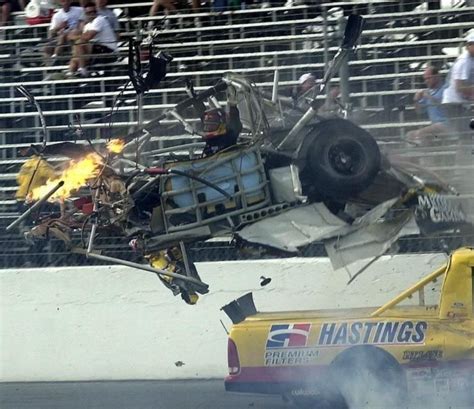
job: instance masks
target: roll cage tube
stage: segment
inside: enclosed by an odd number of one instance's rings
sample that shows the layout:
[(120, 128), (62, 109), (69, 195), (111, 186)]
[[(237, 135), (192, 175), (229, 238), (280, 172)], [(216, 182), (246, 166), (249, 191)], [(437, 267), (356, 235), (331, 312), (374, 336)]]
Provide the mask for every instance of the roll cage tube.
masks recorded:
[(316, 88), (309, 108), (298, 122), (294, 126), (285, 137), (277, 146), (277, 150), (283, 149), (286, 142), (292, 139), (316, 116), (318, 107), (316, 101), (317, 96), (325, 92), (326, 86), (339, 68), (344, 58), (354, 47), (363, 29), (364, 21), (362, 16), (352, 14), (349, 16), (340, 48), (330, 63), (318, 88)]
[(124, 139), (127, 144), (132, 141), (136, 138), (142, 136), (144, 131), (150, 130), (160, 125), (160, 122), (168, 116), (170, 111), (174, 111), (178, 112), (182, 111), (187, 108), (192, 106), (194, 103), (206, 100), (209, 97), (227, 89), (227, 83), (221, 80), (215, 85), (200, 93), (196, 94), (196, 96), (187, 99), (179, 103), (173, 108), (164, 112), (156, 118), (152, 120), (142, 128), (128, 135)]

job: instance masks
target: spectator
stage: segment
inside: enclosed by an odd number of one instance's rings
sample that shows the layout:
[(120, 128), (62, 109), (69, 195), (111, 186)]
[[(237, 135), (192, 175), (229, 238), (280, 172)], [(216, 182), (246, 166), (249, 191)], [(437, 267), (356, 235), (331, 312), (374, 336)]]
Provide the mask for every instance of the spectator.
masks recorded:
[(311, 73), (305, 73), (300, 76), (298, 80), (298, 84), (296, 90), (294, 90), (293, 95), (294, 104), (299, 110), (306, 111), (310, 107), (311, 103), (311, 99), (315, 97), (316, 93), (316, 89), (317, 83), (315, 75)]
[[(171, 13), (174, 13), (180, 10), (187, 12), (191, 6), (192, 12), (198, 12), (201, 7), (201, 0), (154, 0), (153, 4), (150, 9), (149, 16), (151, 17), (156, 16), (159, 12), (164, 11), (165, 16), (167, 16)], [(193, 23), (183, 22), (185, 26), (193, 25), (197, 27), (201, 27), (201, 22), (199, 17), (195, 17)], [(165, 18), (160, 21), (164, 24), (164, 28), (168, 29), (172, 27), (173, 23), (169, 19)], [(155, 25), (156, 21), (152, 20), (148, 22), (148, 29), (152, 29)], [(175, 19), (175, 24), (177, 21)]]
[(316, 79), (314, 75), (310, 73), (305, 73), (300, 76), (298, 80), (298, 88), (296, 94), (296, 98), (298, 99), (305, 96), (308, 92), (310, 90), (316, 85)]
[(96, 0), (96, 5), (97, 11), (97, 15), (106, 17), (110, 25), (116, 34), (117, 33), (119, 32), (119, 23), (118, 19), (113, 11), (107, 7), (108, 0)]
[(83, 17), (83, 7), (71, 6), (71, 0), (60, 0), (61, 8), (53, 15), (49, 29), (49, 42), (45, 49), (45, 53), (47, 57), (52, 57), (53, 59), (63, 53), (65, 46), (72, 41), (77, 32), (78, 32), (80, 23)]
[(70, 76), (79, 73), (80, 76), (87, 77), (88, 73), (87, 66), (112, 60), (118, 48), (117, 36), (105, 16), (97, 14), (95, 3), (89, 2), (84, 7), (85, 24), (82, 33), (75, 36), (75, 44), (73, 52), (73, 57), (70, 62), (68, 75)]
[[(300, 76), (298, 80), (298, 86), (295, 93), (293, 95), (296, 107), (305, 112), (311, 105), (311, 100), (316, 97), (319, 91), (318, 88), (318, 83), (314, 74), (310, 73), (305, 73)], [(327, 96), (324, 102), (318, 109), (318, 114), (326, 118), (331, 118), (340, 116), (340, 113), (342, 106), (338, 99), (340, 95), (340, 86), (332, 86), (327, 93)]]
[(429, 65), (425, 70), (423, 74), (423, 78), (427, 88), (417, 91), (414, 96), (415, 109), (419, 112), (425, 109), (431, 124), (418, 130), (411, 131), (407, 133), (407, 141), (416, 144), (421, 144), (428, 136), (437, 137), (445, 134), (450, 131), (447, 125), (448, 120), (441, 106), (445, 86), (439, 73), (439, 69), (435, 66)]
[(241, 8), (242, 7), (241, 0), (214, 0), (213, 5), (213, 10), (219, 12), (225, 11), (228, 10), (237, 10)]
[(326, 118), (333, 118), (341, 116), (341, 110), (345, 107), (339, 102), (340, 90), (340, 86), (334, 86), (329, 89), (325, 101), (322, 106), (318, 110), (318, 114)]
[(28, 0), (0, 0), (0, 12), (1, 10), (0, 19), (0, 27), (7, 25), (9, 21), (11, 16), (11, 12), (19, 11), (24, 9)]
[[(179, 9), (187, 9), (190, 2), (185, 0), (154, 0), (153, 4), (150, 9), (149, 16), (155, 16), (159, 12), (164, 10), (167, 15), (170, 12), (175, 12)], [(192, 0), (191, 3), (192, 10), (196, 12), (200, 9), (200, 0)]]
[(442, 101), (444, 105), (445, 111), (457, 130), (462, 131), (468, 128), (466, 117), (469, 116), (468, 105), (474, 103), (474, 32), (471, 31), (466, 38), (466, 51), (457, 58), (450, 70), (448, 78), (448, 86), (445, 91)]

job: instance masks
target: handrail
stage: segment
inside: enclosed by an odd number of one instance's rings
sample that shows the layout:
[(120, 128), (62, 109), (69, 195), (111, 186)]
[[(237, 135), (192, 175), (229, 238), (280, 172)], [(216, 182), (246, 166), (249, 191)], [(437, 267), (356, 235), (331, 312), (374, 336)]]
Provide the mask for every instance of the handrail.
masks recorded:
[[(374, 124), (362, 125), (362, 128), (367, 129), (405, 128), (414, 127), (425, 126), (429, 124), (429, 121), (411, 121), (409, 122), (394, 122)], [(9, 134), (20, 133), (24, 133), (28, 131), (37, 131), (41, 130), (41, 127), (29, 127), (25, 129), (0, 128), (0, 133)], [(137, 121), (130, 121), (128, 122), (116, 122), (112, 124), (112, 128), (125, 128), (139, 125)], [(102, 123), (86, 123), (81, 125), (83, 129), (101, 129), (109, 125)], [(69, 130), (69, 125), (53, 125), (48, 127), (48, 129), (54, 131), (60, 131)], [(159, 136), (160, 140), (177, 140), (184, 138), (180, 136), (171, 136), (165, 137)], [(176, 120), (163, 120), (162, 123), (167, 125), (180, 123)], [(15, 145), (1, 145), (0, 149), (8, 149)], [(197, 137), (196, 136), (188, 135), (189, 140)], [(23, 146), (29, 146), (32, 144), (27, 144)], [(150, 121), (145, 121), (145, 125)], [(17, 116), (21, 118), (21, 115)]]
[[(73, 79), (38, 81), (27, 81), (3, 83), (0, 84), (0, 88), (7, 88), (15, 86), (23, 85), (27, 86), (36, 85), (71, 84), (84, 84), (85, 79), (77, 78), (79, 79)], [(284, 66), (259, 67), (239, 69), (239, 72), (258, 72), (269, 71), (277, 69), (281, 70), (304, 69), (322, 67), (323, 63), (308, 63), (306, 64), (296, 64)], [(201, 76), (206, 75), (220, 75), (229, 70), (209, 70), (207, 71), (197, 71), (175, 72), (167, 74), (167, 79), (175, 77), (182, 78), (184, 74), (188, 76), (193, 75), (197, 75)], [(98, 82), (120, 81), (124, 82), (129, 78), (124, 75), (123, 76), (105, 77), (89, 77), (86, 79), (87, 83)]]
[[(171, 29), (167, 29), (162, 33), (169, 35), (180, 33), (190, 33), (212, 31), (220, 31), (232, 29), (243, 29), (265, 27), (283, 26), (287, 25), (292, 26), (296, 24), (306, 24), (317, 23), (313, 18), (308, 19), (297, 19), (280, 21), (249, 23), (244, 23), (228, 25), (212, 25), (200, 27), (181, 28)], [(472, 28), (472, 23), (468, 22), (460, 22), (462, 23), (438, 24), (422, 25), (406, 27), (399, 27), (365, 30), (362, 34), (363, 37), (368, 37), (376, 35), (384, 35), (404, 33), (410, 33), (440, 29)], [(139, 17), (128, 19), (120, 19), (121, 21), (134, 22), (158, 21), (161, 19), (154, 16), (149, 17)], [(0, 27), (0, 31), (6, 31), (10, 29), (31, 28), (39, 28), (49, 26), (41, 24), (42, 25), (31, 26), (27, 25), (23, 26), (10, 26)], [(6, 44), (17, 41), (22, 39), (16, 39), (12, 40), (2, 40), (0, 44)], [(337, 18), (328, 18), (328, 22), (337, 23)], [(474, 7), (462, 9), (469, 11), (474, 11)], [(190, 17), (196, 17), (196, 15), (190, 15)], [(129, 35), (126, 32), (121, 35)], [(205, 17), (210, 14), (204, 14)]]
[[(306, 10), (310, 10), (310, 6), (306, 5), (295, 5), (290, 8), (286, 7), (252, 8), (241, 10), (224, 11), (216, 12), (212, 11), (206, 12), (179, 13), (166, 15), (168, 20), (177, 20), (185, 18), (218, 16), (229, 16), (251, 14), (258, 14), (282, 11), (288, 12)], [(390, 19), (402, 17), (410, 18), (411, 17), (445, 15), (451, 13), (473, 12), (474, 7), (462, 6), (464, 7), (450, 7), (433, 10), (418, 10), (402, 12), (386, 13), (365, 14), (363, 19), (370, 20), (382, 18)], [(154, 2), (147, 2), (145, 3), (108, 4), (108, 8), (112, 9), (117, 8), (123, 8), (144, 7), (151, 6)], [(157, 15), (155, 16), (139, 16), (130, 18), (126, 17), (120, 17), (118, 22), (139, 21), (143, 19), (160, 21), (164, 15)], [(24, 28), (41, 27), (48, 27), (50, 23), (43, 23), (32, 26), (30, 25), (12, 25), (1, 28), (5, 30), (11, 30)], [(338, 7), (338, 5), (357, 5), (357, 2), (335, 2), (321, 4), (320, 7)], [(10, 13), (13, 15), (21, 16), (25, 13), (21, 11)], [(367, 4), (362, 1), (358, 4)], [(380, 0), (381, 4), (386, 1)]]
[(366, 30), (362, 32), (362, 37), (378, 36), (382, 35), (401, 34), (410, 34), (420, 32), (427, 32), (432, 31), (438, 29), (450, 30), (455, 29), (459, 29), (463, 28), (470, 29), (472, 28), (472, 22), (462, 22), (460, 23), (440, 24), (422, 25), (406, 27), (398, 27), (383, 29), (378, 29)]
[[(177, 20), (185, 18), (221, 16), (229, 16), (251, 14), (258, 14), (282, 11), (297, 11), (308, 10), (310, 7), (306, 5), (297, 5), (290, 8), (286, 7), (253, 8), (241, 10), (218, 12), (213, 12), (179, 13), (167, 15), (166, 20)], [(119, 22), (155, 21), (159, 21), (163, 19), (163, 15), (158, 15), (154, 16), (122, 17), (118, 18)], [(0, 27), (0, 31), (14, 30), (31, 28), (44, 28), (49, 27), (50, 23), (41, 23), (33, 26), (26, 24), (3, 26), (5, 27)], [(109, 4), (108, 9), (121, 8), (130, 8), (123, 5), (117, 5)], [(24, 12), (14, 12), (10, 14), (20, 16), (24, 15)], [(132, 6), (137, 6), (137, 4), (145, 4), (143, 3), (137, 3)], [(147, 4), (150, 6), (154, 3), (151, 2)]]
[[(221, 40), (216, 45), (214, 40), (194, 41), (174, 43), (174, 42), (160, 44), (160, 48), (165, 49), (170, 51), (174, 50), (211, 45), (218, 48), (234, 44), (242, 44), (267, 42), (276, 42), (280, 41), (289, 42), (299, 40), (323, 40), (323, 33), (310, 33), (308, 34), (300, 34), (280, 36), (271, 36), (244, 38)], [(368, 30), (362, 33), (363, 36), (393, 34), (420, 32), (432, 30), (437, 27), (443, 29), (456, 29), (469, 28), (473, 25), (470, 23), (455, 23), (450, 25), (445, 24), (424, 26), (415, 26), (408, 28), (398, 28), (388, 29)], [(415, 41), (411, 42), (401, 41), (389, 43), (373, 44), (361, 44), (358, 48), (360, 49), (378, 47), (382, 46), (387, 48), (391, 47), (404, 46), (408, 47), (418, 45), (433, 44), (433, 41), (424, 40), (420, 41)], [(41, 41), (41, 37), (31, 39), (6, 40), (0, 41), (0, 45), (7, 43), (13, 43), (37, 41)], [(458, 43), (464, 40), (458, 37), (451, 39), (437, 40), (437, 44), (448, 43)], [(120, 53), (125, 52), (128, 47), (119, 47)], [(337, 50), (337, 47), (330, 47), (329, 51)], [(230, 26), (223, 26), (228, 29)]]
[[(100, 98), (103, 97), (115, 96), (118, 91), (106, 91), (99, 94), (95, 93), (64, 94), (36, 96), (35, 98), (39, 101), (54, 101), (84, 99), (88, 99), (92, 97)], [(408, 88), (408, 89), (374, 91), (360, 92), (351, 92), (348, 96), (356, 98), (369, 96), (386, 95), (408, 95), (416, 93), (417, 89)], [(175, 93), (184, 93), (186, 88), (168, 88), (166, 89), (149, 90), (149, 94), (158, 94), (165, 93), (169, 95)], [(1, 98), (0, 103), (5, 103), (20, 102), (25, 99), (18, 97), (10, 97), (8, 98)], [(288, 87), (297, 85), (298, 81), (282, 81), (279, 86)], [(271, 87), (273, 83), (267, 82), (256, 83), (259, 88)], [(136, 95), (134, 91), (125, 91), (123, 95), (134, 97)], [(195, 91), (201, 91), (209, 88), (203, 86), (201, 87), (195, 87)], [(422, 73), (417, 71), (412, 75), (417, 76)], [(446, 72), (443, 69), (441, 73)]]
[[(246, 53), (224, 54), (204, 56), (182, 57), (177, 57), (173, 59), (173, 63), (199, 61), (214, 61), (225, 60), (249, 57), (255, 58), (268, 56), (275, 57), (307, 54), (312, 55), (318, 53), (322, 53), (323, 49), (309, 49), (305, 50), (291, 50), (285, 51)], [(359, 60), (353, 60), (349, 61), (349, 66), (363, 66), (369, 64), (377, 64), (396, 63), (426, 61), (427, 56), (412, 56), (408, 57), (397, 57)], [(5, 71), (12, 71), (25, 73), (32, 72), (36, 72), (59, 71), (67, 68), (69, 65), (58, 65), (56, 66), (26, 67), (18, 69), (14, 68), (5, 69)], [(454, 56), (442, 54), (428, 56), (430, 60), (437, 59), (455, 59)], [(126, 67), (126, 62), (118, 62), (113, 65)], [(324, 65), (320, 63), (321, 67)]]
[(412, 295), (426, 285), (440, 276), (446, 272), (448, 267), (448, 262), (441, 267), (436, 270), (421, 280), (413, 286), (406, 290), (396, 297), (372, 313), (369, 317), (377, 317), (404, 300)]
[(470, 12), (474, 11), (474, 7), (464, 7), (452, 8), (445, 8), (434, 10), (420, 10), (404, 12), (384, 13), (377, 13), (364, 15), (364, 19), (369, 20), (373, 20), (381, 18), (391, 20), (395, 18), (402, 17), (411, 18), (409, 17), (432, 16), (437, 16), (435, 15), (446, 16), (452, 13), (457, 13)]
[[(0, 88), (9, 88), (21, 85), (29, 86), (38, 85), (83, 84), (85, 79), (66, 79), (62, 80), (34, 81), (27, 81), (7, 83), (1, 83)], [(356, 76), (352, 76), (348, 79), (352, 81), (375, 80), (380, 79), (391, 79), (402, 78), (419, 77), (424, 71), (420, 70), (404, 73), (384, 74), (380, 74)], [(274, 66), (243, 69), (237, 70), (240, 72), (272, 72), (276, 69), (280, 70), (288, 70), (301, 69), (318, 68), (322, 66), (321, 62), (313, 64), (299, 64), (283, 66)], [(226, 70), (214, 70), (210, 71), (192, 71), (168, 74), (170, 78), (175, 77), (181, 77), (184, 75), (214, 76), (223, 74)], [(117, 76), (113, 77), (93, 77), (87, 78), (87, 83), (98, 82), (125, 81), (129, 77), (123, 76)], [(334, 77), (331, 82), (338, 82), (340, 77)], [(290, 81), (286, 84), (296, 84), (296, 81)], [(440, 73), (446, 73), (448, 70), (441, 70)], [(272, 84), (264, 84), (269, 86)]]

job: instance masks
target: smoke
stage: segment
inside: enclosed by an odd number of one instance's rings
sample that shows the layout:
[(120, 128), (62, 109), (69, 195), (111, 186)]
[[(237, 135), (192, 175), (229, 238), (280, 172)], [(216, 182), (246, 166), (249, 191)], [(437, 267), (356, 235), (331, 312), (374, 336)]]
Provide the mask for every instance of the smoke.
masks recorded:
[[(436, 362), (424, 361), (417, 367), (402, 369), (391, 356), (383, 351), (373, 347), (363, 347), (358, 349), (354, 348), (355, 353), (339, 354), (342, 359), (336, 358), (330, 368), (330, 376), (323, 378), (314, 376), (319, 381), (311, 380), (302, 388), (293, 390), (289, 399), (299, 406), (317, 409), (472, 409), (474, 405), (474, 371), (462, 362), (457, 361), (458, 367), (436, 366)], [(442, 352), (430, 354), (432, 358), (442, 358)]]
[(451, 377), (444, 378), (435, 372), (426, 374), (426, 377), (415, 384), (408, 375), (407, 389), (408, 393), (397, 383), (386, 382), (382, 379), (377, 379), (374, 381), (367, 382), (367, 378), (363, 375), (354, 379), (351, 385), (345, 392), (349, 398), (345, 401), (348, 403), (348, 409), (471, 409), (474, 407), (474, 398), (471, 386), (450, 385)]
[[(441, 135), (425, 135), (414, 145), (403, 140), (398, 136), (389, 137), (376, 135), (380, 146), (392, 163), (402, 162), (412, 164), (420, 168), (415, 173), (427, 181), (434, 180), (433, 175), (455, 189), (445, 194), (445, 198), (449, 201), (450, 207), (455, 208), (461, 207), (467, 222), (474, 223), (474, 184), (472, 180), (472, 174), (474, 167), (474, 148), (472, 131), (462, 134), (453, 130)], [(452, 251), (455, 247), (474, 244), (474, 229), (465, 225), (455, 234), (460, 237), (457, 241), (448, 236), (442, 244), (447, 251)], [(466, 129), (469, 122), (466, 118)], [(447, 236), (441, 232), (441, 236)], [(408, 139), (411, 134), (407, 134)]]

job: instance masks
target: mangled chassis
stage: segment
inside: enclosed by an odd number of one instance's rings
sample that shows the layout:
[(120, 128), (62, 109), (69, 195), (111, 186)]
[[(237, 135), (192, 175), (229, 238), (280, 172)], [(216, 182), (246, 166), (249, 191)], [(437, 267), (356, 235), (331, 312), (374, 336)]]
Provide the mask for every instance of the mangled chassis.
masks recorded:
[[(295, 126), (277, 104), (268, 99), (244, 78), (234, 74), (227, 74), (223, 80), (224, 84), (237, 88), (242, 99), (239, 107), (245, 128), (250, 130), (251, 142), (242, 144), (228, 152), (219, 153), (215, 157), (183, 162), (174, 162), (168, 165), (207, 180), (218, 187), (231, 181), (230, 199), (217, 191), (189, 179), (189, 183), (176, 188), (172, 182), (178, 175), (160, 175), (161, 208), (158, 212), (162, 219), (151, 225), (152, 236), (146, 240), (145, 247), (150, 251), (169, 246), (174, 241), (201, 240), (223, 234), (232, 234), (245, 242), (270, 247), (284, 252), (296, 254), (305, 246), (316, 241), (324, 241), (334, 267), (341, 267), (359, 259), (383, 254), (400, 236), (404, 227), (410, 226), (403, 234), (419, 233), (419, 227), (413, 222), (425, 213), (417, 204), (426, 205), (426, 197), (435, 197), (442, 208), (437, 210), (447, 214), (447, 224), (424, 220), (423, 233), (457, 229), (465, 224), (465, 217), (459, 205), (451, 203), (441, 195), (454, 193), (453, 189), (435, 176), (419, 169), (389, 163), (386, 158), (373, 159), (377, 164), (377, 171), (356, 191), (339, 191), (333, 187), (331, 194), (319, 190), (319, 201), (307, 195), (307, 187), (299, 178), (308, 162), (302, 151), (309, 141), (319, 136), (320, 130), (326, 128), (327, 124), (348, 125), (342, 120), (326, 120), (317, 116), (311, 106), (312, 117), (305, 113), (306, 123), (297, 122)], [(212, 175), (212, 169), (227, 167), (233, 170), (226, 176)], [(176, 203), (176, 197), (186, 195), (193, 199), (172, 208), (168, 201)], [(249, 166), (236, 166), (235, 161), (250, 156), (255, 158)], [(204, 93), (207, 97), (224, 88), (222, 82)], [(254, 174), (256, 181), (250, 186), (242, 182), (246, 177)], [(275, 124), (289, 123), (290, 129), (272, 126), (271, 115)], [(270, 159), (276, 156), (284, 166), (273, 166)], [(327, 207), (341, 209), (339, 217)], [(184, 123), (185, 127), (191, 127), (191, 123)], [(187, 216), (179, 220), (178, 214)], [(293, 138), (286, 138), (292, 132)]]
[[(133, 181), (111, 207), (99, 199), (105, 182), (94, 183), (100, 187), (91, 193), (93, 204), (92, 217), (85, 216), (92, 226), (84, 252), (89, 257), (112, 263), (119, 263), (155, 273), (175, 292), (206, 293), (209, 289), (200, 279), (187, 256), (184, 244), (224, 234), (232, 234), (246, 245), (251, 243), (293, 254), (315, 241), (323, 241), (334, 267), (344, 266), (360, 258), (377, 257), (389, 249), (418, 213), (426, 216), (417, 205), (423, 195), (451, 193), (450, 188), (435, 178), (422, 179), (414, 172), (392, 164), (382, 157), (374, 140), (369, 134), (347, 121), (336, 119), (326, 120), (318, 116), (317, 95), (322, 94), (342, 58), (354, 45), (361, 28), (357, 26), (351, 41), (344, 41), (320, 85), (305, 97), (303, 107), (278, 96), (278, 73), (275, 73), (273, 93), (268, 96), (243, 77), (229, 73), (215, 86), (184, 101), (125, 138), (128, 148), (142, 151), (165, 117), (177, 119), (189, 133), (199, 134), (193, 123), (185, 119), (185, 110), (206, 100), (212, 106), (219, 106), (215, 96), (229, 87), (236, 90), (240, 98), (239, 108), (242, 122), (248, 133), (237, 146), (210, 157), (197, 159), (193, 153), (196, 146), (190, 145), (189, 159), (182, 161), (166, 161), (158, 168), (135, 163), (140, 170), (121, 176)], [(106, 256), (94, 251), (94, 239), (98, 231), (113, 224), (125, 235), (133, 239), (134, 247), (150, 258), (150, 266)], [(163, 268), (162, 259), (152, 259), (163, 250), (171, 247), (178, 248), (182, 255), (180, 271)], [(131, 219), (131, 213), (150, 192), (158, 193), (159, 198), (151, 205), (149, 218), (145, 223)], [(448, 212), (447, 225), (439, 225), (439, 230), (460, 228), (466, 224), (462, 210), (447, 204), (441, 211)], [(125, 158), (107, 155), (107, 168), (110, 173)], [(148, 160), (166, 153), (169, 149), (148, 152)], [(7, 227), (14, 228), (24, 216)], [(46, 156), (47, 150), (44, 142), (41, 153)], [(36, 101), (23, 90), (30, 102)], [(428, 225), (436, 232), (433, 220)]]
[[(185, 244), (228, 233), (241, 239), (245, 246), (254, 244), (290, 254), (296, 254), (307, 245), (322, 240), (335, 268), (340, 267), (362, 258), (377, 257), (386, 252), (401, 234), (418, 232), (417, 226), (412, 223), (421, 212), (419, 204), (426, 204), (426, 195), (453, 193), (450, 188), (434, 177), (422, 179), (412, 170), (393, 165), (383, 158), (375, 176), (368, 180), (365, 188), (350, 194), (344, 192), (333, 197), (322, 192), (321, 201), (308, 196), (298, 167), (305, 168), (304, 147), (308, 139), (320, 138), (320, 132), (328, 123), (347, 124), (341, 120), (325, 120), (314, 115), (303, 127), (299, 122), (291, 128), (300, 127), (291, 140), (284, 137), (290, 133), (282, 127), (271, 127), (267, 118), (268, 112), (278, 106), (267, 99), (242, 77), (230, 74), (216, 87), (202, 93), (206, 99), (228, 86), (237, 88), (241, 97), (242, 122), (249, 124), (251, 139), (233, 148), (210, 157), (164, 162), (162, 168), (144, 167), (134, 175), (127, 175), (127, 179), (141, 181), (134, 190), (129, 188), (119, 201), (123, 207), (106, 221), (116, 226), (127, 236), (136, 240), (138, 249), (149, 256), (171, 247), (179, 247), (184, 257), (185, 274), (136, 263), (105, 256), (94, 251), (94, 236), (104, 227), (98, 217), (91, 218), (91, 231), (85, 251), (87, 256), (104, 261), (123, 264), (169, 277), (175, 280), (171, 288), (191, 292), (207, 293), (207, 285), (202, 283), (186, 258)], [(140, 206), (140, 195), (147, 195), (152, 191), (159, 191), (159, 200), (154, 203), (149, 220), (145, 223), (132, 223), (128, 215), (135, 206)], [(461, 226), (466, 222), (461, 209), (445, 204), (451, 215), (448, 226), (451, 230)], [(101, 214), (101, 208), (106, 210), (98, 189), (92, 195), (95, 214)], [(271, 113), (278, 124), (288, 120), (281, 111)], [(180, 118), (187, 129), (193, 126), (182, 117), (182, 108), (171, 116)], [(110, 169), (122, 160), (121, 156), (110, 157)], [(143, 139), (149, 138), (146, 128), (156, 124), (147, 125), (142, 135)], [(338, 214), (334, 210), (334, 203), (340, 210)]]

